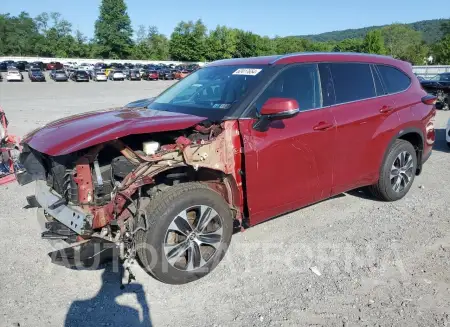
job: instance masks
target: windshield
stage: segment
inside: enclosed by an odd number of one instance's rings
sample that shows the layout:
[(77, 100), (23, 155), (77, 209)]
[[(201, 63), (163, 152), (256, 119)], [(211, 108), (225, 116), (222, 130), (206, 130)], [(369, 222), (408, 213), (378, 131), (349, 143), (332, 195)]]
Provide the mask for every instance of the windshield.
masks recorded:
[(155, 100), (150, 106), (152, 109), (154, 106), (164, 104), (176, 107), (189, 107), (216, 110), (225, 110), (236, 104), (249, 92), (261, 75), (264, 66), (253, 66), (216, 66), (203, 68), (192, 73), (159, 96)]

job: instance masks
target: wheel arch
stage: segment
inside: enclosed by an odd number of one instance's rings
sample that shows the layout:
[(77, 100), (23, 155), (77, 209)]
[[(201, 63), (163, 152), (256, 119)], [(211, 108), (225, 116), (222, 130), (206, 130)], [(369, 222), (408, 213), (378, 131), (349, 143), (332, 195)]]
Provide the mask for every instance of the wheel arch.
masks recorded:
[(388, 145), (385, 151), (382, 162), (384, 163), (388, 154), (390, 149), (395, 142), (395, 141), (399, 139), (407, 141), (413, 145), (416, 151), (417, 159), (417, 166), (416, 175), (420, 175), (422, 168), (422, 157), (424, 146), (424, 136), (422, 130), (417, 127), (406, 127), (408, 128), (401, 129), (398, 133), (393, 136)]
[(186, 165), (186, 166), (170, 168), (163, 171), (153, 177), (155, 180), (162, 179), (173, 174), (185, 174), (186, 178), (180, 181), (180, 183), (195, 182), (199, 182), (206, 185), (221, 196), (229, 205), (232, 211), (234, 217), (240, 219), (243, 213), (243, 205), (241, 201), (240, 191), (237, 182), (233, 176), (222, 171), (209, 168), (200, 168), (196, 171), (192, 166)]

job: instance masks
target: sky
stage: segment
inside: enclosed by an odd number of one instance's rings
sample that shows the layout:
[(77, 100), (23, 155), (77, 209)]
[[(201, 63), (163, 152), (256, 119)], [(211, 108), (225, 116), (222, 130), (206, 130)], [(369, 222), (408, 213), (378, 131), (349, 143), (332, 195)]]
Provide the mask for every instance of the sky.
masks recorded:
[[(135, 32), (140, 24), (147, 26), (156, 25), (161, 33), (169, 36), (178, 22), (192, 20), (202, 19), (208, 29), (214, 29), (218, 24), (250, 31), (271, 37), (280, 36), (315, 34), (332, 31), (376, 25), (382, 25), (396, 22), (407, 23), (423, 20), (439, 18), (450, 18), (450, 0), (433, 0), (431, 5), (421, 0), (311, 0), (281, 0), (275, 1), (259, 0), (188, 1), (184, 0), (125, 0), (128, 7), (128, 12)], [(74, 30), (78, 29), (88, 37), (92, 37), (94, 32), (94, 23), (99, 13), (100, 0), (1, 0), (0, 13), (9, 13), (15, 16), (24, 10), (34, 17), (43, 12), (60, 12), (65, 19), (72, 23)]]

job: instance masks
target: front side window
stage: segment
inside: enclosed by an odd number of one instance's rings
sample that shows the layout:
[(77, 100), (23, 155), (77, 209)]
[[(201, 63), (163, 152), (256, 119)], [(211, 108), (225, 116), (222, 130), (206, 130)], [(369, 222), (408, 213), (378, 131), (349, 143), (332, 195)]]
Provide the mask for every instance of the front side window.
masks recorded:
[(333, 63), (330, 64), (336, 99), (336, 104), (350, 102), (376, 97), (374, 82), (369, 64), (359, 63)]
[(391, 66), (381, 65), (377, 65), (378, 70), (384, 83), (386, 90), (389, 94), (396, 93), (403, 91), (407, 89), (411, 83), (410, 79), (407, 75), (396, 68)]
[(264, 103), (270, 98), (289, 98), (294, 99), (298, 102), (300, 111), (304, 111), (321, 107), (321, 96), (320, 81), (318, 72), (318, 68), (316, 64), (300, 64), (289, 67), (279, 73), (259, 97), (255, 103), (257, 111), (259, 111)]

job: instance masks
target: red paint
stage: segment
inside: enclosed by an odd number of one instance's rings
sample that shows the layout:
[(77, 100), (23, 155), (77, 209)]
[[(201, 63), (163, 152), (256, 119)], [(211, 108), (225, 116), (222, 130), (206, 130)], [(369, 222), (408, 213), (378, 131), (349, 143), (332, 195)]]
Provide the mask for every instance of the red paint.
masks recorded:
[(294, 99), (276, 98), (269, 98), (263, 105), (261, 109), (261, 114), (264, 115), (280, 114), (281, 113), (294, 110), (298, 110), (299, 108), (298, 102)]
[(241, 120), (240, 125), (244, 146), (246, 189), (246, 196), (251, 225), (259, 223), (269, 218), (298, 208), (323, 199), (331, 195), (332, 183), (333, 161), (330, 157), (333, 153), (336, 136), (336, 127), (323, 131), (315, 131), (314, 126), (323, 121), (333, 121), (331, 109), (325, 109), (301, 112), (296, 117), (271, 123), (267, 131), (261, 132), (253, 129), (254, 120)]
[[(212, 181), (205, 181), (218, 192), (226, 195), (227, 200), (238, 212), (238, 219), (243, 213), (248, 214), (248, 224), (254, 225), (270, 218), (324, 199), (333, 195), (361, 186), (373, 184), (378, 180), (380, 168), (389, 147), (396, 139), (409, 133), (415, 137), (423, 136), (423, 158), (430, 153), (435, 137), (433, 120), (436, 109), (421, 101), (426, 94), (413, 74), (409, 63), (386, 57), (371, 55), (332, 53), (313, 53), (282, 56), (274, 56), (244, 59), (223, 60), (209, 64), (210, 66), (233, 65), (286, 65), (294, 63), (319, 62), (359, 62), (392, 65), (408, 74), (412, 81), (409, 89), (401, 93), (301, 112), (297, 116), (270, 122), (266, 130), (253, 128), (257, 118), (232, 119), (221, 122), (222, 132), (209, 141), (192, 144), (184, 137), (178, 139), (175, 144), (164, 145), (163, 150), (182, 149), (186, 164), (196, 168), (203, 167), (224, 173), (226, 177), (223, 185), (214, 185)], [(58, 121), (30, 134), (25, 141), (34, 149), (52, 155), (61, 155), (128, 135), (178, 130), (194, 126), (206, 118), (196, 116), (144, 109), (120, 109), (110, 111), (87, 113)], [(132, 173), (123, 181), (125, 195), (118, 194), (112, 202), (103, 207), (91, 208), (94, 215), (94, 226), (101, 227), (112, 219), (114, 211), (123, 220), (128, 214), (123, 210), (129, 196), (141, 185), (154, 182), (152, 175), (136, 179), (138, 174)], [(262, 113), (272, 114), (298, 107), (296, 101), (285, 99), (271, 99), (263, 108)], [(77, 177), (93, 179), (87, 167), (80, 167)], [(85, 199), (92, 184), (80, 191), (80, 200)], [(203, 133), (208, 131), (205, 126), (195, 127)], [(78, 178), (79, 185), (84, 185), (82, 180)], [(215, 135), (212, 127), (210, 133)]]
[(184, 129), (192, 126), (204, 120), (206, 118), (191, 115), (146, 109), (123, 108), (113, 110), (90, 112), (62, 119), (49, 124), (40, 129), (34, 131), (26, 136), (24, 140), (32, 148), (52, 156), (64, 155), (69, 153), (118, 138), (133, 134), (140, 134), (164, 131), (168, 131)]
[(81, 158), (78, 162), (76, 166), (76, 174), (73, 179), (78, 186), (78, 198), (80, 203), (85, 204), (90, 203), (94, 197), (93, 188), (92, 176), (90, 168), (89, 161), (87, 158)]

